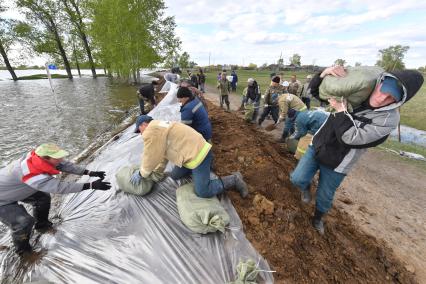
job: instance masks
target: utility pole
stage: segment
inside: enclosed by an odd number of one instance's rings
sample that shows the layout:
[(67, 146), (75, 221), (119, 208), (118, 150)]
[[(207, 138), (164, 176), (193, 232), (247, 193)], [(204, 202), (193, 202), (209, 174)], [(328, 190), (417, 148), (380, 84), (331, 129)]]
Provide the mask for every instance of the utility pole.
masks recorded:
[(209, 67), (210, 65), (211, 51), (210, 53), (209, 51)]

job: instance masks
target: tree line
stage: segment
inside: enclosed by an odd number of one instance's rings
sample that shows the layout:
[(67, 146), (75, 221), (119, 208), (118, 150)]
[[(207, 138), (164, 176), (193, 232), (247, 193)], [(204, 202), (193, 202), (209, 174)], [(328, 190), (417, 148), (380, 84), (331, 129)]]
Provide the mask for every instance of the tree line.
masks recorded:
[[(56, 64), (63, 65), (67, 73), (68, 78), (72, 79), (71, 67), (72, 61), (77, 69), (82, 62), (88, 65), (92, 73), (92, 77), (96, 77), (96, 66), (102, 66), (109, 74), (124, 78), (132, 77), (136, 81), (139, 69), (152, 67), (172, 56), (179, 49), (180, 41), (175, 34), (176, 25), (173, 17), (165, 16), (164, 12), (166, 7), (162, 0), (15, 0), (14, 2), (19, 12), (25, 16), (25, 20), (21, 21), (0, 18), (0, 51), (5, 65), (14, 80), (18, 80), (8, 58), (8, 52), (13, 44), (19, 44), (22, 51), (37, 55), (48, 54)], [(0, 0), (0, 11), (5, 11), (8, 7)]]

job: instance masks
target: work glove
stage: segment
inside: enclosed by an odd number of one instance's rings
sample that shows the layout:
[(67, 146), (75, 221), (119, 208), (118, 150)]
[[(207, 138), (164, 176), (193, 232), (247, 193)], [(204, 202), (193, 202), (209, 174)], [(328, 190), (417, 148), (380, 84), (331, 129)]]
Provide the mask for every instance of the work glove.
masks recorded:
[(105, 172), (106, 171), (91, 171), (87, 170), (88, 172), (87, 174), (91, 177), (98, 177), (102, 180), (104, 179), (106, 175)]
[(142, 177), (139, 171), (140, 170), (136, 170), (132, 175), (130, 179), (130, 183), (134, 186), (135, 186), (139, 185), (142, 179)]
[(109, 182), (104, 182), (100, 179), (97, 180), (93, 182), (87, 183), (86, 182), (83, 186), (83, 190), (91, 189), (96, 190), (101, 190), (103, 191), (108, 190), (112, 187), (111, 186)]

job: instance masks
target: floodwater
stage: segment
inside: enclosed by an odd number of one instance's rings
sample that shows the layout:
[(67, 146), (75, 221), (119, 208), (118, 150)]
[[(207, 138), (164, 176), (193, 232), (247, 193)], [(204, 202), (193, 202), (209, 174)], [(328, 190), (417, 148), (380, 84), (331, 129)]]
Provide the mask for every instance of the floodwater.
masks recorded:
[[(111, 79), (104, 77), (94, 79), (89, 76), (76, 77), (72, 80), (66, 79), (53, 79), (54, 94), (51, 89), (48, 80), (28, 80), (15, 82), (6, 79), (10, 77), (8, 71), (0, 71), (0, 100), (0, 111), (2, 115), (0, 122), (0, 167), (17, 158), (31, 149), (42, 143), (51, 142), (56, 143), (70, 152), (71, 156), (75, 156), (89, 145), (97, 136), (110, 129), (121, 122), (127, 111), (133, 109), (137, 106), (136, 87), (114, 83)], [(31, 71), (26, 69), (24, 73), (17, 76), (43, 73), (43, 70)], [(90, 70), (83, 70), (84, 74), (90, 74)]]
[[(401, 143), (412, 144), (413, 144), (421, 146), (426, 147), (426, 131), (420, 130), (410, 127), (403, 125), (401, 125)], [(390, 136), (395, 140), (399, 139), (398, 138), (398, 134), (397, 130), (396, 130), (392, 132)]]

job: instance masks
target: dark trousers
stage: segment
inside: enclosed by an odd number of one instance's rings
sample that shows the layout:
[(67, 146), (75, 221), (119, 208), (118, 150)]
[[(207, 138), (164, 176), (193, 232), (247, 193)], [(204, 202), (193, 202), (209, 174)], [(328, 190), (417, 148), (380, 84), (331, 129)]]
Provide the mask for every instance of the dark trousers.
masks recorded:
[(144, 110), (144, 101), (142, 99), (138, 99), (140, 108), (140, 113), (142, 114), (146, 114)]
[(51, 201), (50, 194), (42, 192), (38, 192), (20, 201), (32, 205), (33, 209), (33, 216), (29, 215), (24, 206), (19, 204), (16, 202), (6, 205), (0, 206), (0, 221), (6, 225), (11, 230), (12, 238), (17, 253), (30, 250), (29, 241), (33, 226), (35, 223), (35, 228), (42, 228), (50, 223), (48, 219)]
[(220, 106), (223, 107), (223, 105), (224, 101), (226, 105), (228, 110), (229, 110), (229, 106), (230, 104), (229, 99), (229, 95), (221, 95), (220, 100)]
[(260, 118), (258, 122), (260, 126), (262, 123), (268, 115), (269, 113), (271, 114), (273, 119), (275, 123), (277, 123), (279, 116), (279, 107), (277, 106), (266, 106), (268, 107), (264, 107), (263, 111)]
[(310, 104), (311, 100), (310, 98), (306, 98), (302, 97), (301, 99), (302, 101), (306, 106), (309, 111), (310, 108)]

